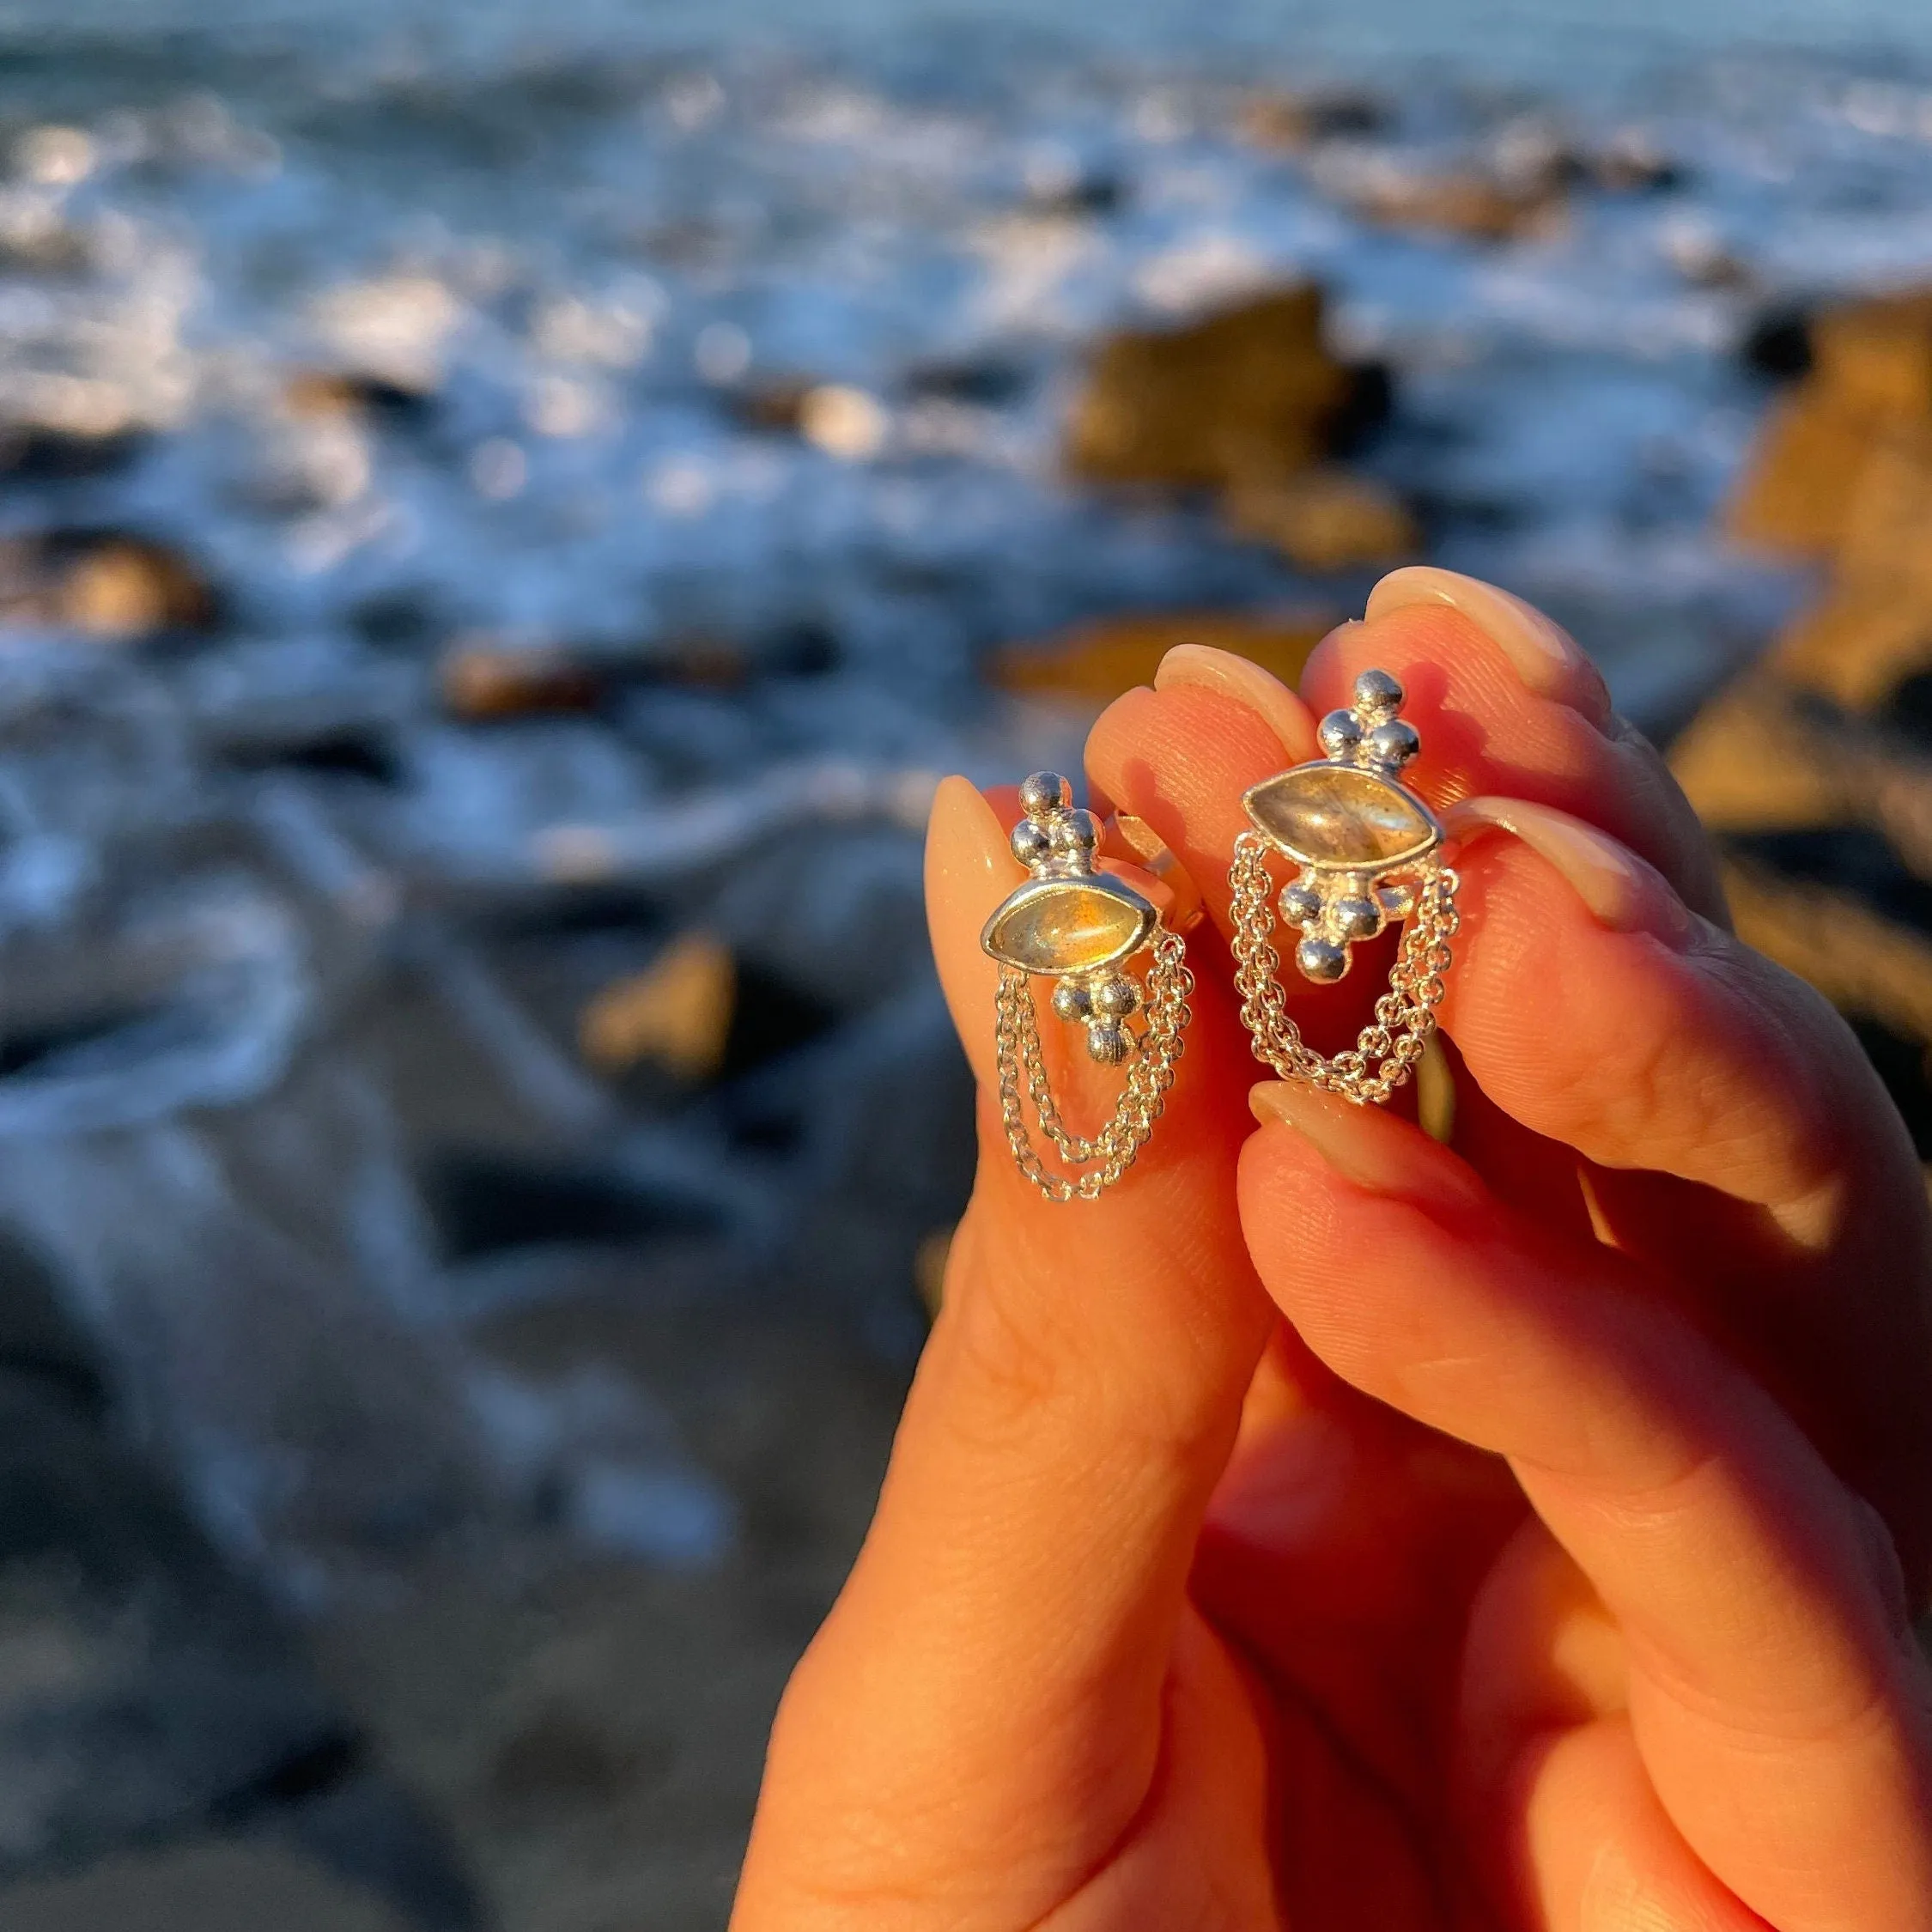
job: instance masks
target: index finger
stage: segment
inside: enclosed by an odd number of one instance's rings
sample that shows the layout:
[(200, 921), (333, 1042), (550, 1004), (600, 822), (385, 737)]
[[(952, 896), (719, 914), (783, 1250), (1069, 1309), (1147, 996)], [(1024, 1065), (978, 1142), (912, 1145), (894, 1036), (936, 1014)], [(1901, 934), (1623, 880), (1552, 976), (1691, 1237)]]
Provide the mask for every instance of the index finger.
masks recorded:
[(905, 1410), (875, 1522), (848, 1584), (794, 1679), (776, 1730), (741, 1907), (744, 1924), (853, 1926), (851, 1904), (814, 1917), (812, 1902), (855, 1887), (921, 1903), (923, 1925), (1036, 1923), (1094, 1870), (1145, 1801), (1163, 1748), (1163, 1695), (1175, 1664), (1194, 1545), (1273, 1315), (1254, 1276), (1234, 1209), (1234, 1174), (1245, 1127), (1246, 1047), (1226, 1002), (1205, 982), (1164, 1116), (1129, 1176), (1095, 1202), (1049, 1203), (1016, 1170), (1005, 1140), (990, 1052), (996, 969), (978, 943), (986, 916), (1024, 875), (1007, 851), (1006, 829), (973, 787), (957, 778), (941, 787), (929, 836), (927, 896), (935, 952), (955, 1021), (981, 1075), (981, 1171), (947, 1268), (944, 1303)]

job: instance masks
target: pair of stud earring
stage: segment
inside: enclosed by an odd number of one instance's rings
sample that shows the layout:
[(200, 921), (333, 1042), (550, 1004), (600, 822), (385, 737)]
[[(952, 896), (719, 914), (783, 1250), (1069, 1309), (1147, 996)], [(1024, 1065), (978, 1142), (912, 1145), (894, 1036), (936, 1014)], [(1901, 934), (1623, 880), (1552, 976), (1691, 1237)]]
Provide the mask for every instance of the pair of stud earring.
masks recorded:
[[(1403, 689), (1388, 673), (1370, 670), (1357, 678), (1351, 707), (1328, 714), (1318, 729), (1325, 757), (1296, 766), (1250, 788), (1242, 801), (1251, 827), (1238, 837), (1230, 874), (1234, 981), (1256, 1058), (1279, 1073), (1363, 1103), (1384, 1102), (1412, 1076), (1433, 1033), (1458, 923), (1455, 872), (1441, 860), (1445, 832), (1435, 813), (1398, 775), (1420, 748), (1416, 730), (1400, 718)], [(991, 915), (981, 946), (1002, 967), (996, 999), (996, 1054), (1003, 1124), (1017, 1167), (1050, 1200), (1093, 1200), (1127, 1173), (1151, 1135), (1182, 1057), (1194, 977), (1186, 963), (1188, 916), (1171, 906), (1165, 915), (1146, 895), (1097, 865), (1104, 831), (1092, 813), (1072, 807), (1070, 787), (1055, 773), (1036, 773), (1024, 783), (1011, 847), (1030, 875)], [(1298, 868), (1278, 896), (1282, 922), (1300, 931), (1293, 959), (1305, 979), (1328, 985), (1348, 972), (1353, 946), (1397, 924), (1404, 929), (1389, 982), (1353, 1048), (1326, 1057), (1306, 1045), (1280, 985), (1271, 854)], [(1050, 1088), (1032, 991), (1034, 978), (1052, 980), (1054, 1013), (1084, 1030), (1086, 1052), (1099, 1063), (1127, 1067), (1122, 1091), (1109, 1120), (1091, 1138), (1069, 1130)], [(1163, 854), (1135, 821), (1119, 822), (1129, 842), (1158, 866)], [(1059, 1172), (1040, 1151), (1028, 1110), (1059, 1157)], [(1145, 954), (1144, 983), (1129, 969)]]

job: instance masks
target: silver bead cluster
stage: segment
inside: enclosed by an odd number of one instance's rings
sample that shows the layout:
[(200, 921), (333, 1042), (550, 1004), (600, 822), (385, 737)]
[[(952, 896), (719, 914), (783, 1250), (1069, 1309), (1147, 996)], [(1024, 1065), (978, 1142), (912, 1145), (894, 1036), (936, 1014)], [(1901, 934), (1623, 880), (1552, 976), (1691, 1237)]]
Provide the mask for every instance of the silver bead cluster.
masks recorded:
[[(1341, 980), (1350, 967), (1352, 945), (1378, 936), (1390, 921), (1407, 918), (1414, 907), (1414, 888), (1406, 884), (1382, 885), (1371, 874), (1337, 873), (1305, 867), (1281, 892), (1279, 904), (1283, 921), (1303, 931), (1295, 955), (1297, 967), (1309, 980), (1327, 985)], [(1363, 769), (1393, 783), (1420, 748), (1416, 729), (1397, 715), (1406, 698), (1402, 685), (1385, 671), (1368, 670), (1356, 678), (1352, 707), (1330, 712), (1318, 725), (1318, 738), (1329, 762)]]
[[(1078, 877), (1093, 875), (1103, 830), (1094, 813), (1071, 806), (1072, 789), (1066, 779), (1053, 771), (1030, 775), (1019, 787), (1018, 799), (1024, 817), (1011, 834), (1013, 855), (1036, 877)], [(1124, 1023), (1142, 1005), (1141, 990), (1131, 977), (1109, 967), (1091, 974), (1065, 976), (1056, 987), (1051, 1001), (1055, 1013), (1066, 1023), (1084, 1024), (1090, 1057), (1102, 1065), (1117, 1066), (1131, 1056), (1138, 1042), (1135, 1033)]]

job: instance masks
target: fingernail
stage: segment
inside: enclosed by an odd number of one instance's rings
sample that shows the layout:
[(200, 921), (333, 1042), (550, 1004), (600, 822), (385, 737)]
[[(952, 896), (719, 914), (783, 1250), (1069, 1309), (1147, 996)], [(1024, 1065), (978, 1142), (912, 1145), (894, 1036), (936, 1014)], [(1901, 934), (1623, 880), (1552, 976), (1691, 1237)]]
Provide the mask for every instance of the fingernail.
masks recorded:
[(1502, 829), (1515, 835), (1561, 873), (1600, 923), (1613, 932), (1646, 932), (1675, 946), (1685, 943), (1695, 930), (1692, 915), (1668, 883), (1613, 839), (1571, 815), (1550, 807), (1508, 798), (1487, 797), (1459, 801), (1444, 816), (1449, 835), (1465, 842), (1489, 829)]
[(1249, 1090), (1249, 1109), (1261, 1125), (1285, 1124), (1308, 1141), (1341, 1178), (1369, 1193), (1466, 1206), (1481, 1199), (1482, 1188), (1462, 1163), (1409, 1122), (1372, 1105), (1358, 1105), (1297, 1082), (1261, 1081)]
[(1169, 649), (1154, 675), (1156, 690), (1194, 685), (1236, 700), (1257, 714), (1271, 726), (1291, 759), (1310, 756), (1315, 743), (1313, 716), (1300, 697), (1262, 666), (1233, 653), (1205, 645), (1182, 644)]
[(1386, 575), (1370, 593), (1365, 613), (1371, 621), (1402, 609), (1425, 605), (1446, 605), (1468, 617), (1504, 653), (1529, 690), (1573, 708), (1600, 727), (1607, 726), (1612, 714), (1611, 699), (1600, 671), (1568, 633), (1530, 605), (1503, 589), (1474, 578), (1431, 566), (1411, 566)]

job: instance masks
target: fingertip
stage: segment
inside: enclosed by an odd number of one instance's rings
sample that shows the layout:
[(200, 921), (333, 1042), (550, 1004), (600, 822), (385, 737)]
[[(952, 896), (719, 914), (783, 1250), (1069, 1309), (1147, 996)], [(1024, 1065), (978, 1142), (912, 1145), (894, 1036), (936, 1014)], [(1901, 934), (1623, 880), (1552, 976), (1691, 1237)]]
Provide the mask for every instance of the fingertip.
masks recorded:
[(1415, 1123), (1375, 1105), (1358, 1103), (1299, 1081), (1268, 1079), (1250, 1088), (1249, 1108), (1262, 1127), (1262, 1158), (1309, 1169), (1310, 1152), (1322, 1174), (1364, 1195), (1408, 1202), (1431, 1211), (1466, 1211), (1486, 1200), (1486, 1191), (1468, 1166)]
[(1463, 615), (1506, 658), (1528, 690), (1570, 706), (1601, 729), (1613, 715), (1607, 688), (1595, 665), (1566, 630), (1528, 601), (1487, 581), (1432, 566), (1410, 566), (1389, 574), (1374, 587), (1364, 610), (1371, 622), (1406, 609), (1443, 606)]
[(1299, 696), (1259, 664), (1229, 652), (1205, 645), (1187, 643), (1174, 647), (1163, 658), (1153, 680), (1156, 692), (1190, 687), (1209, 690), (1239, 702), (1259, 716), (1275, 734), (1288, 761), (1299, 762), (1316, 755), (1314, 717)]
[(936, 792), (928, 823), (925, 870), (928, 928), (936, 964), (953, 1019), (977, 1072), (985, 1078), (983, 1028), (975, 1028), (970, 1016), (990, 1012), (997, 980), (998, 967), (980, 945), (980, 934), (991, 911), (1018, 882), (1022, 871), (1012, 856), (1005, 829), (990, 801), (966, 778), (954, 775), (943, 780)]
[(1498, 831), (1510, 834), (1551, 866), (1575, 890), (1598, 924), (1613, 933), (1647, 932), (1678, 951), (1690, 945), (1697, 931), (1692, 913), (1665, 878), (1619, 841), (1579, 817), (1549, 806), (1510, 798), (1482, 797), (1459, 801), (1443, 815), (1448, 835), (1467, 849), (1478, 840)]

